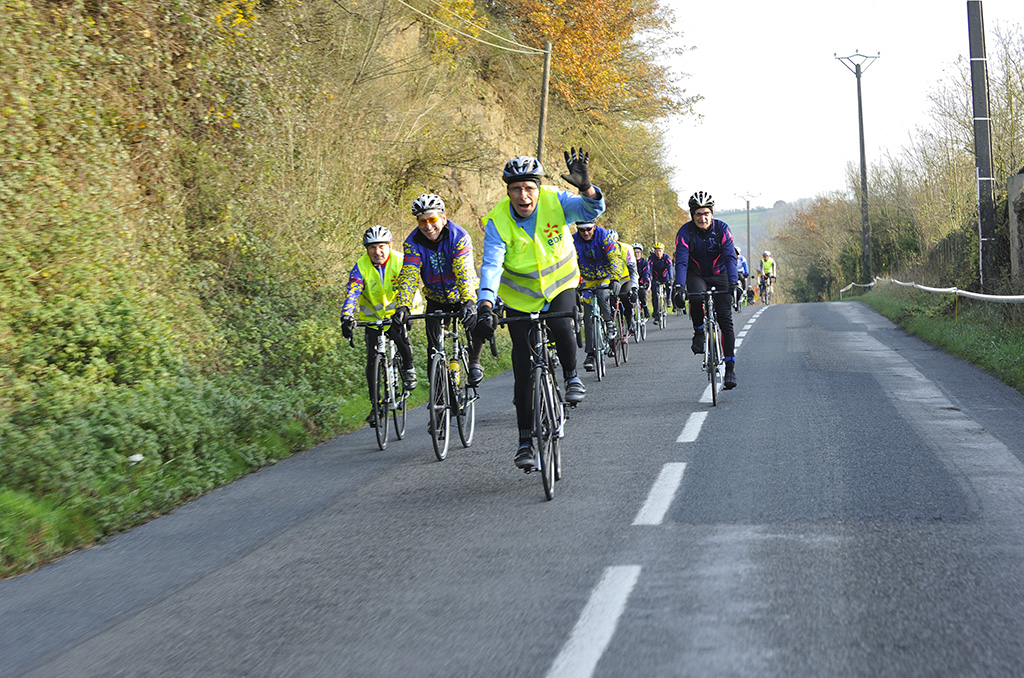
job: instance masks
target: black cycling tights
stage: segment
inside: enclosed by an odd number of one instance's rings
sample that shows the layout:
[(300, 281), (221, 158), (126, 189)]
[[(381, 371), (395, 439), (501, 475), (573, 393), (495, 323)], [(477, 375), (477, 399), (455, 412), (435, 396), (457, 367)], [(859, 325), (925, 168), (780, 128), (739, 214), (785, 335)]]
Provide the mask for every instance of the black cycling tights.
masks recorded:
[[(722, 332), (723, 344), (723, 352), (725, 357), (735, 357), (735, 338), (732, 311), (732, 299), (730, 294), (714, 294), (713, 299), (715, 314)], [(716, 291), (729, 292), (730, 287), (727, 273), (704, 277), (688, 273), (686, 289), (689, 294), (702, 293), (711, 287), (715, 287)], [(702, 302), (699, 298), (689, 297), (691, 318), (695, 328), (702, 326), (704, 322), (704, 315)]]
[[(516, 405), (519, 432), (532, 430), (533, 422), (531, 358), (531, 345), (529, 336), (530, 322), (515, 322), (508, 324), (510, 336), (512, 340), (512, 358), (514, 378), (514, 399)], [(555, 342), (558, 358), (562, 366), (564, 379), (575, 376), (577, 343), (570, 318), (559, 318), (547, 321), (549, 331)], [(576, 288), (569, 288), (558, 295), (550, 302), (549, 312), (571, 312), (576, 303)], [(507, 316), (521, 316), (530, 314), (507, 308)]]

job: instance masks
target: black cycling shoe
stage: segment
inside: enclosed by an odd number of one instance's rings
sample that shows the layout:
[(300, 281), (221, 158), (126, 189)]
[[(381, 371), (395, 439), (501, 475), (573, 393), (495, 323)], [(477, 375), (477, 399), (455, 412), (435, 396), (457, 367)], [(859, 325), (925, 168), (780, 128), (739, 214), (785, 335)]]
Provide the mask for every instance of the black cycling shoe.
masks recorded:
[(584, 367), (585, 371), (590, 372), (595, 371), (595, 366), (596, 360), (594, 354), (588, 354), (584, 362)]
[(694, 354), (703, 354), (705, 351), (705, 335), (703, 330), (695, 330), (691, 345), (691, 349)]
[(586, 393), (586, 388), (579, 376), (568, 379), (565, 399), (571, 404), (577, 404), (583, 401)]
[(531, 442), (521, 442), (514, 460), (515, 466), (528, 472), (536, 469), (536, 460), (533, 448)]
[(723, 385), (724, 389), (728, 390), (737, 387), (737, 382), (735, 372), (734, 362), (730, 361), (725, 364), (725, 371)]
[(468, 384), (469, 386), (475, 388), (479, 386), (483, 379), (484, 373), (482, 365), (478, 363), (472, 363), (469, 365)]

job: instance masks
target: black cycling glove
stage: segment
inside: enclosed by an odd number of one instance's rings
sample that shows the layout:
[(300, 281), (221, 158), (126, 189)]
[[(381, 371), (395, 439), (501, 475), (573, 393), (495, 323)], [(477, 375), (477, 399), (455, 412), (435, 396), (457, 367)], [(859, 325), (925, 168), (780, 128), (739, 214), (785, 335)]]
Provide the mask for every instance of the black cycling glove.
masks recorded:
[(395, 311), (392, 317), (392, 323), (396, 325), (402, 325), (407, 324), (410, 313), (409, 307), (405, 306), (399, 306)]
[(462, 309), (462, 321), (463, 325), (468, 332), (472, 332), (477, 324), (478, 318), (477, 308), (475, 302), (471, 301), (464, 302)]
[(568, 171), (568, 174), (562, 173), (561, 178), (578, 189), (582, 194), (591, 188), (588, 165), (589, 163), (589, 153), (585, 153), (582, 148), (578, 149), (571, 147), (570, 151), (565, 151), (564, 156)]
[(679, 309), (683, 309), (685, 306), (686, 297), (685, 286), (677, 285), (673, 288), (672, 297), (672, 301), (674, 306)]
[(474, 337), (483, 340), (490, 339), (494, 334), (498, 319), (491, 309), (481, 307), (478, 308), (477, 319), (473, 333)]
[(341, 319), (341, 324), (342, 334), (345, 339), (352, 340), (355, 324), (355, 320), (350, 316), (343, 316)]

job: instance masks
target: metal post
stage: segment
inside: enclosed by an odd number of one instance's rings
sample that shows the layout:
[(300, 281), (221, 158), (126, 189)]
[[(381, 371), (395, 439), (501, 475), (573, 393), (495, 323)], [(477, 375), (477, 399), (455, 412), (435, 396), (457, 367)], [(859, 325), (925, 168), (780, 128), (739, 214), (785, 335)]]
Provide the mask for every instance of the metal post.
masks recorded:
[(858, 111), (860, 154), (861, 194), (862, 240), (862, 271), (865, 284), (872, 282), (874, 277), (872, 260), (869, 217), (867, 197), (867, 173), (861, 85), (861, 77), (866, 68), (861, 68), (864, 63), (870, 64), (881, 55), (869, 56), (856, 53), (846, 57), (835, 57), (856, 75)]
[(543, 154), (548, 103), (548, 94), (552, 53), (552, 43), (546, 40), (542, 82), (541, 103), (538, 139), (536, 159), (541, 162)]
[(994, 253), (995, 237), (995, 220), (993, 161), (988, 89), (987, 66), (982, 5), (981, 0), (968, 0), (967, 5), (973, 108), (973, 121), (977, 177), (980, 281), (983, 292), (994, 292), (996, 279)]

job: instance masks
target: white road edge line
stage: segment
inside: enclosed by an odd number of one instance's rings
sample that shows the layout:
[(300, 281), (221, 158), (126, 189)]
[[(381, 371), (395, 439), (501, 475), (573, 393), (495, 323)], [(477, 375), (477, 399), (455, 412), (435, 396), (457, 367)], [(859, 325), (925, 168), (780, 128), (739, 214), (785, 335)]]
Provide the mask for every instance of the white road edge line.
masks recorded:
[(624, 610), (628, 598), (638, 579), (641, 569), (638, 565), (608, 567), (604, 572), (601, 579), (593, 591), (570, 636), (547, 673), (548, 678), (590, 678), (614, 634), (620, 617)]
[[(696, 441), (702, 426), (708, 414), (708, 411), (692, 412), (676, 442), (681, 443), (692, 442)], [(710, 383), (707, 388), (707, 395), (710, 400)]]
[(687, 464), (679, 462), (665, 464), (653, 485), (644, 504), (634, 519), (632, 525), (657, 525), (661, 524), (681, 483)]

